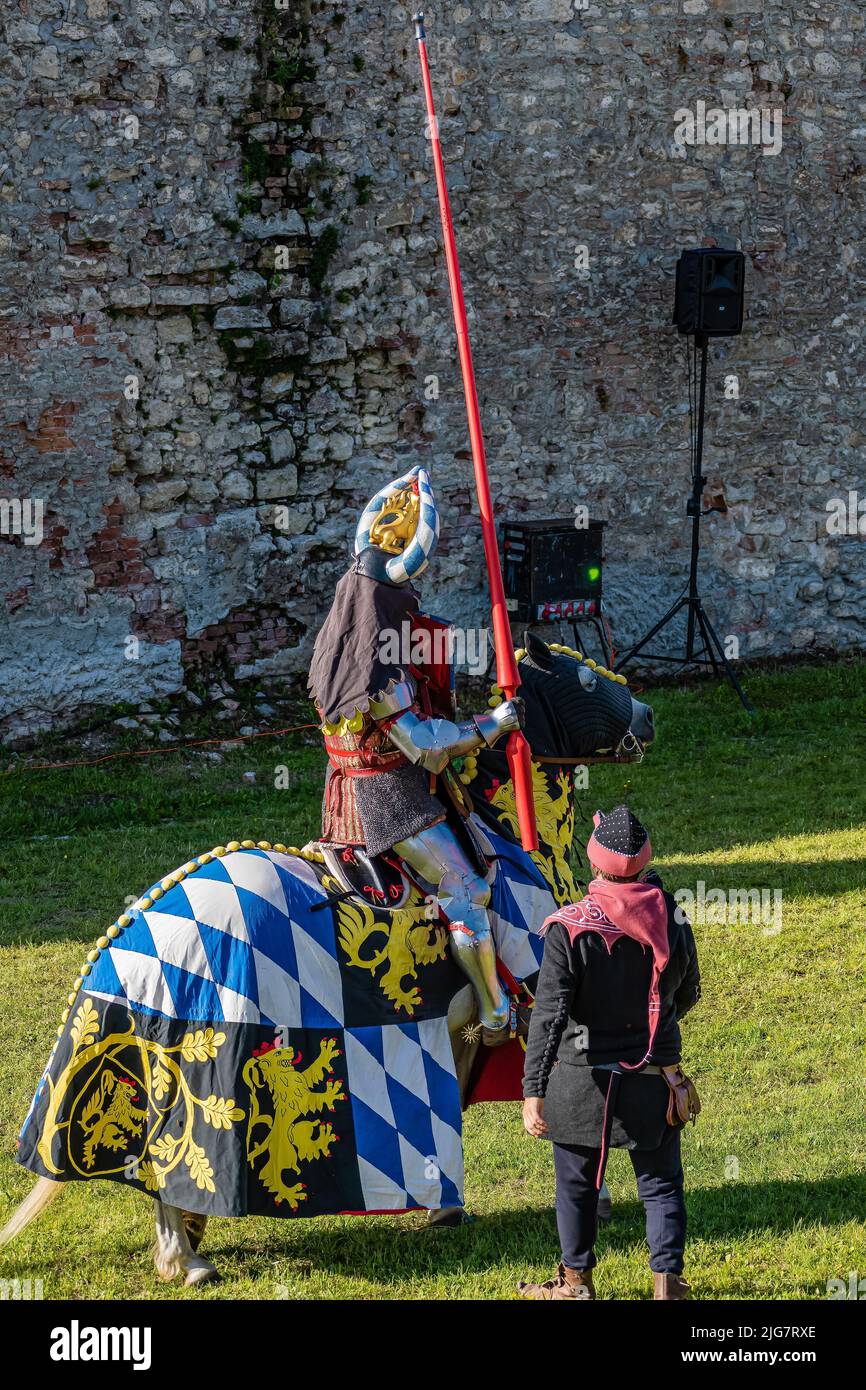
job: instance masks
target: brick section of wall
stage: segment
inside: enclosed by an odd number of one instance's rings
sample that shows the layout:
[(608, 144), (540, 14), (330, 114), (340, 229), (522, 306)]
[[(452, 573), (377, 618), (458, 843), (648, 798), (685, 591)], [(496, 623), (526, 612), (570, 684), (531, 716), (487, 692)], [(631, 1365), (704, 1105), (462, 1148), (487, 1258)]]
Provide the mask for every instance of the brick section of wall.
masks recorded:
[[(0, 109), (8, 135), (0, 233), (0, 475), (3, 497), (44, 501), (42, 543), (0, 535), (0, 618), (4, 656), (0, 734), (71, 720), (91, 705), (173, 692), (211, 665), (246, 676), (299, 678), (349, 549), (358, 510), (383, 479), (422, 461), (431, 471), (443, 514), (443, 542), (426, 581), (434, 609), (473, 626), (485, 619), (485, 588), (463, 408), (412, 25), (383, 0), (352, 7), (295, 0), (286, 12), (260, 0), (114, 14), (106, 0), (84, 0), (70, 16), (34, 0), (6, 16)], [(856, 523), (839, 536), (826, 528), (832, 498), (866, 499), (862, 397), (866, 132), (863, 107), (864, 15), (857, 5), (808, 0), (686, 0), (672, 5), (533, 0), (513, 7), (487, 1), (446, 7), (429, 19), (433, 73), (467, 295), (495, 499), (501, 515), (570, 517), (578, 502), (609, 523), (605, 592), (619, 645), (636, 636), (682, 587), (688, 557), (685, 352), (669, 322), (677, 252), (721, 230), (739, 237), (748, 259), (747, 332), (712, 347), (708, 415), (704, 589), (721, 633), (737, 638), (744, 656), (861, 646), (866, 628), (865, 550)], [(748, 145), (674, 146), (677, 113), (697, 106), (780, 111), (783, 147), (774, 155)]]
[(238, 609), (231, 612), (223, 619), (205, 629), (194, 638), (184, 641), (182, 649), (184, 664), (190, 668), (208, 668), (216, 662), (222, 663), (228, 672), (251, 666), (263, 659), (277, 655), (287, 647), (296, 643), (302, 631), (299, 624), (289, 619), (282, 608), (258, 606), (252, 609)]

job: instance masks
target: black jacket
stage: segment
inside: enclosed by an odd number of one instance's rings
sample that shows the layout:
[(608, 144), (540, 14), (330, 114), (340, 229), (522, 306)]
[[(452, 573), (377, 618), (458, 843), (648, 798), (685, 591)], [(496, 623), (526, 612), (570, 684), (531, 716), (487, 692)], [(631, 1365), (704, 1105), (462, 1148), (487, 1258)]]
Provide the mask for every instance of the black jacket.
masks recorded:
[[(593, 930), (580, 933), (573, 944), (563, 923), (554, 922), (548, 930), (531, 1018), (524, 1072), (524, 1096), (546, 1097), (545, 1118), (553, 1142), (596, 1146), (600, 1144), (605, 1100), (611, 1074), (601, 1064), (640, 1063), (648, 1044), (648, 997), (652, 968), (651, 953), (630, 937), (620, 938), (609, 953), (604, 940)], [(681, 1061), (680, 1020), (700, 997), (700, 980), (695, 941), (690, 924), (682, 918), (672, 895), (664, 893), (668, 914), (669, 961), (660, 978), (661, 1014), (650, 1065), (667, 1065)], [(668, 1089), (661, 1076), (624, 1073), (617, 1086), (611, 1142), (614, 1146), (655, 1147), (663, 1138)]]

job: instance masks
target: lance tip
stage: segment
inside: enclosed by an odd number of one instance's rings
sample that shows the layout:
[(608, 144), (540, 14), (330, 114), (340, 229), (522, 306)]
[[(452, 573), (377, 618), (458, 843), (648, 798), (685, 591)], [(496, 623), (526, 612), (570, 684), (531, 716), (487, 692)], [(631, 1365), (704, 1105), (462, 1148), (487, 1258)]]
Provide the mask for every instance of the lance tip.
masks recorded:
[(415, 25), (416, 37), (419, 41), (426, 38), (424, 23), (424, 15), (423, 11), (417, 11), (413, 17), (413, 21)]

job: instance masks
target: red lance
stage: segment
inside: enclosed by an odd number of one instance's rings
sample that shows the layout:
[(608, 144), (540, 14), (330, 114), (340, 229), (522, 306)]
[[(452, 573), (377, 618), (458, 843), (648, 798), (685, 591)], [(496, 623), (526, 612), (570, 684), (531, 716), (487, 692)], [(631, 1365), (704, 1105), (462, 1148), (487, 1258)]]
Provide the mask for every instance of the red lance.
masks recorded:
[[(428, 117), (428, 123), (438, 194), (451, 296), (463, 382), (486, 564), (489, 577), (498, 684), (508, 700), (514, 697), (520, 684), (507, 612), (469, 335), (467, 318), (429, 69), (423, 13), (418, 13), (414, 18)], [(538, 840), (532, 788), (530, 748), (522, 733), (514, 732), (508, 737), (507, 754), (523, 848), (528, 852), (538, 848)]]

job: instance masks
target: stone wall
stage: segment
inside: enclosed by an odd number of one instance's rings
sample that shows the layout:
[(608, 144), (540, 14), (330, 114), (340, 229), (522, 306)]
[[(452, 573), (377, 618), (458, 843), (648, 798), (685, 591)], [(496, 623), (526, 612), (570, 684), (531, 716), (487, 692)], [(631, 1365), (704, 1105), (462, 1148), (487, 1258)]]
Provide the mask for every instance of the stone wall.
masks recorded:
[[(380, 482), (420, 460), (431, 470), (443, 513), (443, 539), (427, 585), (437, 608), (468, 624), (484, 621), (484, 587), (465, 423), (409, 7), (387, 3), (275, 5), (269, 0), (21, 0), (7, 8), (0, 74), (4, 137), (0, 194), (0, 588), (5, 734), (67, 721), (88, 708), (168, 694), (213, 673), (272, 679), (302, 673), (363, 502)], [(748, 260), (746, 332), (712, 347), (705, 503), (705, 586), (722, 632), (737, 637), (743, 657), (862, 645), (866, 620), (863, 537), (827, 534), (827, 502), (866, 489), (862, 400), (866, 133), (864, 12), (852, 3), (692, 0), (631, 4), (528, 0), (443, 6), (428, 14), (430, 51), (470, 315), (495, 499), (502, 516), (571, 516), (578, 502), (609, 523), (605, 593), (620, 647), (680, 589), (687, 560), (688, 431), (685, 344), (669, 324), (677, 252), (721, 231), (739, 238)], [(676, 146), (675, 112), (706, 106), (782, 111), (782, 151), (730, 145)], [(26, 502), (45, 502), (41, 543), (14, 524)], [(740, 398), (725, 398), (733, 374)]]

